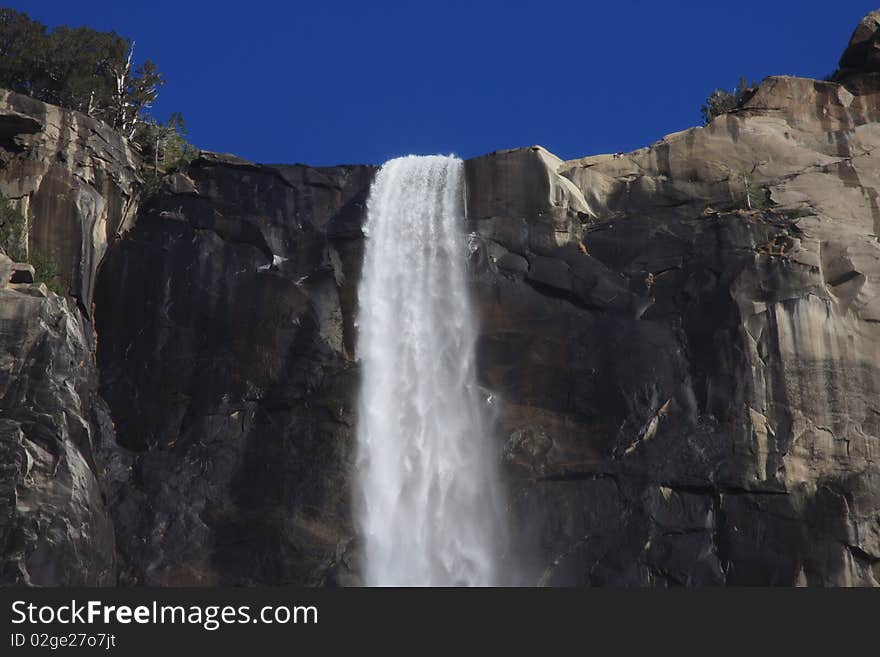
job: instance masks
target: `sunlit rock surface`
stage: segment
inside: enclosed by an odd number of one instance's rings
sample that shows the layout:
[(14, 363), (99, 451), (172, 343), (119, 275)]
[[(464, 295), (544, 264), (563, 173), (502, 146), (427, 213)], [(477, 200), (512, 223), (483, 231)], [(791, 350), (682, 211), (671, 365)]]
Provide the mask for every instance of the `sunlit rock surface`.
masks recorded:
[(140, 187), (135, 171), (137, 156), (126, 141), (108, 125), (77, 112), (68, 111), (13, 92), (0, 89), (0, 190), (28, 219), (29, 251), (56, 262), (64, 291), (78, 300), (87, 313), (91, 306), (97, 268), (110, 241), (125, 229), (135, 210)]
[[(590, 157), (557, 165), (552, 171), (573, 181), (591, 210), (585, 218), (552, 198), (534, 219), (507, 198), (473, 200), (471, 222), (483, 245), (475, 260), (485, 316), (483, 359), (486, 382), (507, 402), (507, 462), (521, 474), (512, 503), (517, 511), (529, 580), (556, 584), (876, 584), (880, 575), (880, 472), (876, 462), (880, 444), (880, 360), (880, 260), (878, 194), (880, 183), (880, 95), (874, 73), (849, 74), (850, 85), (786, 77), (767, 78), (745, 108), (632, 153)], [(566, 217), (572, 239), (549, 253), (526, 238), (548, 216)], [(510, 167), (510, 153), (494, 168), (492, 155), (472, 163), (469, 191), (476, 198)], [(519, 186), (516, 193), (523, 200), (538, 197), (537, 187)], [(533, 150), (517, 151), (525, 168), (534, 159)]]

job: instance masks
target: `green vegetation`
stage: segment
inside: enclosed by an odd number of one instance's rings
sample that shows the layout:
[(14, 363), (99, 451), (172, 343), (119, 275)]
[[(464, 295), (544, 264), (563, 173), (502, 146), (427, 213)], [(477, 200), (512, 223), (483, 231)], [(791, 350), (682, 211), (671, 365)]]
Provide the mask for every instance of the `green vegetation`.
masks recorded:
[(61, 285), (57, 263), (39, 253), (32, 251), (29, 257), (26, 242), (26, 223), (25, 219), (6, 197), (0, 194), (0, 249), (15, 262), (25, 262), (31, 264), (35, 269), (34, 280), (36, 284), (44, 283), (46, 287), (57, 294), (62, 294)]
[(771, 189), (765, 185), (759, 185), (755, 183), (755, 172), (759, 165), (755, 164), (749, 169), (741, 168), (737, 170), (728, 169), (731, 194), (731, 207), (734, 212), (753, 211), (761, 211), (768, 210), (773, 207), (774, 203), (771, 199)]
[(713, 119), (722, 114), (733, 111), (743, 106), (754, 94), (758, 85), (755, 81), (750, 83), (744, 77), (740, 77), (737, 87), (732, 91), (719, 88), (712, 92), (701, 107), (701, 113), (706, 124), (710, 123)]
[(72, 28), (63, 26), (50, 31), (44, 25), (13, 9), (3, 8), (0, 12), (0, 86), (32, 96), (46, 102), (79, 111), (107, 122), (131, 139), (145, 111), (151, 106), (165, 80), (153, 62), (147, 60), (135, 69), (132, 63), (134, 44), (114, 32), (101, 32), (85, 27)]
[(52, 260), (37, 252), (32, 252), (29, 262), (34, 268), (34, 282), (37, 284), (44, 283), (48, 289), (59, 295), (63, 294), (57, 264)]
[(143, 163), (141, 174), (144, 181), (144, 193), (147, 197), (159, 190), (162, 178), (166, 175), (184, 169), (200, 152), (186, 140), (186, 130), (183, 118), (179, 113), (174, 113), (164, 125), (150, 119), (144, 123), (139, 134)]
[(180, 113), (174, 113), (164, 125), (158, 123), (152, 119), (148, 119), (142, 126), (139, 137), (146, 166), (152, 168), (154, 173), (170, 173), (180, 170), (197, 156), (199, 151), (186, 141), (186, 129), (183, 117)]
[(25, 219), (12, 205), (5, 196), (0, 195), (0, 248), (13, 260), (17, 262), (26, 261), (27, 256)]
[[(166, 81), (155, 64), (148, 59), (139, 65), (134, 64), (135, 43), (113, 32), (102, 32), (86, 27), (73, 28), (65, 26), (50, 29), (23, 13), (10, 8), (0, 8), (0, 87), (31, 96), (45, 102), (84, 113), (115, 128), (142, 153), (142, 175), (147, 195), (158, 188), (162, 176), (183, 168), (198, 155), (198, 150), (187, 141), (183, 117), (175, 112), (163, 125), (148, 113)], [(13, 261), (30, 263), (35, 268), (35, 281), (60, 294), (61, 290), (57, 263), (46, 256), (32, 251), (28, 258), (26, 219), (0, 194), (0, 247)]]
[[(113, 32), (102, 32), (86, 27), (58, 27), (52, 30), (25, 14), (9, 8), (0, 8), (0, 87), (31, 96), (47, 103), (84, 113), (113, 127), (136, 147), (143, 156), (141, 174), (145, 181), (147, 194), (156, 189), (162, 176), (183, 168), (197, 156), (199, 151), (187, 141), (183, 117), (177, 112), (165, 123), (160, 123), (148, 113), (166, 80), (149, 58), (136, 67), (134, 61), (135, 43)], [(27, 248), (27, 225), (24, 217), (4, 196), (0, 195), (0, 248), (16, 262), (29, 262), (34, 268), (34, 280), (61, 295), (58, 265), (47, 256)]]
[(743, 201), (747, 209), (752, 210), (763, 210), (771, 207), (770, 196), (770, 190), (766, 187), (756, 187), (751, 180), (748, 172), (742, 171), (740, 174), (743, 184)]
[(138, 66), (132, 63), (136, 44), (114, 32), (102, 32), (86, 27), (71, 28), (63, 26), (50, 30), (44, 25), (10, 8), (0, 8), (0, 86), (63, 107), (85, 113), (112, 126), (138, 147), (144, 155), (144, 175), (149, 167), (154, 177), (176, 170), (190, 161), (199, 152), (187, 142), (183, 119), (177, 112), (162, 125), (149, 115), (149, 111), (166, 81), (154, 63), (148, 59)]

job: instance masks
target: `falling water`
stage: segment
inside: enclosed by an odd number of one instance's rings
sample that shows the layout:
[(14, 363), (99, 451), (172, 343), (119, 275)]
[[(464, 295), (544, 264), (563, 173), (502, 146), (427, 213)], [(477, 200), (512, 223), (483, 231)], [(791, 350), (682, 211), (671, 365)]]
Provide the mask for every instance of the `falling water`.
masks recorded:
[(485, 392), (477, 386), (473, 369), (477, 326), (464, 275), (467, 251), (464, 233), (463, 162), (455, 157), (409, 156), (388, 161), (378, 173), (369, 195), (364, 268), (359, 290), (358, 350), (363, 369), (358, 430), (358, 522), (365, 541), (364, 581), (371, 586), (491, 585), (497, 582), (495, 560), (498, 525), (498, 485)]

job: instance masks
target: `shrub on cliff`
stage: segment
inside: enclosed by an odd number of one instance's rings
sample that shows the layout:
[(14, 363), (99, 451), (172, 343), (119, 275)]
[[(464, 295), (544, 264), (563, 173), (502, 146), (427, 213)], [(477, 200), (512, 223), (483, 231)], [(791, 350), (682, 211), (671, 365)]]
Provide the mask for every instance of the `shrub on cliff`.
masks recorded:
[(34, 268), (34, 282), (37, 284), (41, 283), (45, 284), (48, 289), (60, 295), (62, 294), (60, 278), (57, 264), (51, 259), (37, 252), (32, 252), (29, 262)]
[(754, 94), (758, 86), (756, 82), (749, 83), (745, 77), (741, 77), (737, 86), (733, 91), (719, 88), (712, 92), (701, 107), (701, 111), (705, 124), (709, 123), (716, 117), (722, 114), (730, 112), (743, 106)]
[(49, 289), (58, 294), (62, 294), (57, 264), (51, 259), (36, 252), (31, 252), (29, 257), (26, 242), (26, 221), (20, 212), (15, 208), (6, 197), (0, 194), (0, 249), (15, 262), (27, 262), (34, 267), (34, 283), (44, 283)]
[(12, 205), (6, 197), (0, 194), (0, 247), (8, 257), (17, 262), (24, 262), (27, 257), (26, 242), (26, 230), (24, 217)]
[(152, 119), (145, 121), (139, 128), (135, 135), (135, 141), (140, 147), (144, 160), (145, 166), (152, 168), (154, 174), (169, 173), (179, 170), (194, 159), (198, 154), (198, 149), (191, 145), (186, 139), (187, 133), (184, 120), (180, 113), (173, 113), (165, 124), (161, 124)]

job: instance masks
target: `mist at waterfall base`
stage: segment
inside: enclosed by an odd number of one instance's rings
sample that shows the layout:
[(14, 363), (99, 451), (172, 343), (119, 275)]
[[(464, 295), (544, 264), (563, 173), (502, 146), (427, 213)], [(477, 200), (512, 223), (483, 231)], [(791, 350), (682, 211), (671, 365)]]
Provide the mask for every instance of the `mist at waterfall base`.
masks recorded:
[(363, 577), (367, 586), (488, 586), (499, 582), (497, 558), (501, 531), (501, 497), (492, 432), (493, 423), (486, 392), (477, 385), (474, 361), (477, 323), (466, 280), (467, 246), (465, 234), (463, 161), (451, 156), (408, 156), (388, 161), (377, 174), (369, 196), (363, 273), (358, 292), (358, 355), (362, 368), (357, 435), (358, 443), (356, 521), (364, 542)]

